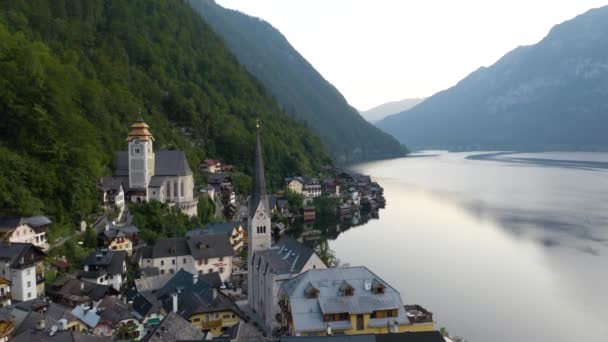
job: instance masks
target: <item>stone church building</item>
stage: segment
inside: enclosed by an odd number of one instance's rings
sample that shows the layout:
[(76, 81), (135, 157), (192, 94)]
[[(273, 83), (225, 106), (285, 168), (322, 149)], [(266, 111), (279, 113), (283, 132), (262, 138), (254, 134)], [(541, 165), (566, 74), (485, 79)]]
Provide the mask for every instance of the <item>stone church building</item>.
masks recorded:
[(278, 328), (280, 321), (278, 315), (280, 311), (278, 300), (278, 294), (282, 283), (310, 269), (327, 268), (319, 256), (310, 248), (298, 241), (291, 238), (282, 238), (273, 245), (271, 234), (271, 212), (268, 202), (264, 171), (264, 165), (260, 137), (258, 131), (255, 153), (255, 170), (252, 193), (249, 199), (248, 226), (248, 305), (265, 324), (265, 330), (270, 333), (273, 328)]
[(116, 170), (111, 179), (122, 182), (126, 199), (135, 202), (145, 202), (151, 200), (156, 200), (177, 207), (184, 213), (190, 216), (196, 216), (198, 199), (194, 197), (194, 186), (193, 173), (189, 166), (184, 152), (175, 150), (160, 150), (155, 152), (153, 148), (154, 137), (149, 130), (149, 126), (140, 118), (131, 125), (127, 138), (128, 151), (116, 151), (115, 162)]

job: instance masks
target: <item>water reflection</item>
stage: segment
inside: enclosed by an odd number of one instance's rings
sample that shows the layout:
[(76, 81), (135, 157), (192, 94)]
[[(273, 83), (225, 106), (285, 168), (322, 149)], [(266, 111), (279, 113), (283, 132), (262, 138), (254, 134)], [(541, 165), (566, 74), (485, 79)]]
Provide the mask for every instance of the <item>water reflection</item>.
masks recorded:
[[(388, 207), (376, 213), (332, 221), (321, 219), (311, 225), (299, 226), (297, 234), (317, 248), (353, 265), (366, 265), (399, 289), (407, 303), (419, 303), (432, 309), (438, 322), (471, 341), (605, 341), (608, 334), (608, 297), (605, 293), (608, 283), (605, 267), (608, 262), (608, 173), (601, 163), (608, 162), (608, 154), (534, 154), (518, 155), (519, 160), (503, 160), (507, 155), (495, 157), (502, 160), (471, 158), (466, 153), (437, 153), (436, 157), (403, 159), (365, 164), (357, 167), (357, 171), (369, 174), (384, 187)], [(544, 160), (559, 160), (547, 164)]]

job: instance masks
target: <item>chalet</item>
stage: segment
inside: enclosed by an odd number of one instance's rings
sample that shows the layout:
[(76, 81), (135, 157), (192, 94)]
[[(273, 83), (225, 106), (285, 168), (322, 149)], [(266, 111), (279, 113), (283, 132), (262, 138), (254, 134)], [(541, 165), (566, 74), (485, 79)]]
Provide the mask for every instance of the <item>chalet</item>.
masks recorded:
[(141, 340), (144, 342), (166, 342), (189, 341), (200, 341), (205, 340), (206, 336), (207, 335), (174, 312), (171, 312)]
[(47, 335), (54, 329), (55, 331), (72, 332), (88, 332), (88, 327), (78, 317), (72, 314), (70, 309), (60, 304), (49, 302), (45, 302), (38, 306), (30, 308), (24, 308), (28, 313), (15, 332), (18, 338), (22, 334), (37, 330), (43, 330), (47, 331)]
[(120, 218), (125, 207), (125, 193), (123, 184), (123, 180), (119, 178), (109, 177), (102, 177), (98, 183), (97, 186), (100, 196), (101, 206), (106, 209), (116, 209), (119, 213), (118, 217)]
[(62, 282), (53, 284), (47, 289), (46, 293), (53, 302), (59, 303), (68, 307), (75, 307), (82, 304), (95, 303), (107, 296), (114, 295), (118, 295), (119, 293), (116, 289), (108, 285), (104, 285), (72, 278), (70, 278)]
[(194, 181), (193, 174), (183, 151), (171, 150), (153, 151), (154, 136), (148, 131), (149, 127), (142, 119), (138, 119), (130, 128), (127, 138), (128, 146), (128, 151), (117, 151), (115, 162), (116, 169), (112, 178), (112, 182), (121, 183), (125, 194), (125, 200), (133, 202), (145, 202), (151, 200), (156, 200), (176, 207), (189, 216), (196, 216), (198, 199), (193, 196)]
[(318, 180), (314, 178), (309, 178), (311, 179), (305, 179), (305, 180), (302, 191), (302, 195), (306, 198), (314, 198), (318, 197), (322, 195), (322, 187), (319, 181)]
[(44, 252), (39, 248), (30, 243), (0, 243), (0, 276), (10, 281), (12, 300), (20, 301), (24, 301), (33, 299), (44, 294)]
[(245, 320), (245, 315), (234, 302), (219, 290), (207, 287), (203, 288), (195, 284), (190, 286), (185, 286), (180, 292), (176, 292), (163, 300), (163, 306), (166, 311), (173, 311), (189, 321), (193, 325), (206, 333), (210, 332), (214, 336), (218, 336), (236, 323)]
[(107, 249), (111, 251), (125, 251), (130, 256), (133, 250), (133, 246), (139, 242), (139, 230), (135, 225), (117, 226), (113, 226), (107, 225), (104, 231), (99, 234), (100, 243)]
[(145, 268), (154, 267), (158, 268), (161, 274), (173, 274), (182, 269), (195, 274), (202, 274), (215, 272), (219, 272), (222, 281), (228, 281), (232, 272), (232, 259), (234, 255), (234, 250), (229, 236), (221, 234), (219, 235), (213, 235), (195, 236), (172, 238), (159, 240), (154, 246), (148, 246), (141, 248), (141, 255), (140, 268)]
[(340, 185), (334, 179), (330, 178), (323, 180), (322, 189), (323, 193), (334, 197), (340, 196)]
[(39, 215), (41, 216), (23, 217), (8, 217), (0, 218), (0, 240), (15, 243), (30, 243), (44, 250), (48, 249), (49, 246), (47, 238), (47, 232), (52, 222), (48, 217)]
[(216, 191), (216, 193), (220, 191), (222, 187), (231, 186), (232, 184), (232, 178), (230, 173), (220, 172), (222, 173), (215, 173), (209, 174), (207, 181), (207, 185), (208, 184), (214, 187)]
[(211, 159), (204, 159), (199, 165), (199, 169), (203, 172), (214, 173), (223, 171), (222, 170), (222, 166), (220, 161)]
[(126, 259), (127, 253), (123, 251), (110, 251), (103, 249), (91, 253), (83, 262), (84, 271), (80, 272), (79, 276), (82, 280), (104, 285), (108, 285), (119, 291), (126, 279)]
[(293, 192), (297, 194), (302, 194), (304, 185), (304, 179), (301, 177), (293, 177), (291, 178), (286, 178), (285, 181), (286, 185), (286, 189)]
[(215, 222), (206, 224), (203, 229), (191, 230), (186, 233), (186, 237), (217, 235), (224, 235), (228, 236), (235, 253), (239, 253), (244, 248), (247, 237), (246, 229), (243, 227), (243, 223), (238, 221), (233, 221), (229, 222)]
[(283, 283), (279, 292), (282, 325), (292, 336), (324, 335), (329, 333), (350, 335), (357, 334), (380, 334), (389, 332), (422, 331), (434, 331), (434, 325), (433, 321), (423, 320), (418, 322), (410, 318), (404, 306), (399, 292), (365, 267), (345, 267), (345, 268), (311, 269)]
[(95, 307), (96, 311), (100, 318), (96, 326), (93, 330), (93, 334), (99, 336), (111, 337), (121, 326), (126, 325), (132, 326), (134, 331), (130, 338), (133, 339), (139, 339), (143, 334), (143, 327), (136, 315), (131, 310), (128, 304), (123, 303), (117, 296), (107, 296), (100, 301)]

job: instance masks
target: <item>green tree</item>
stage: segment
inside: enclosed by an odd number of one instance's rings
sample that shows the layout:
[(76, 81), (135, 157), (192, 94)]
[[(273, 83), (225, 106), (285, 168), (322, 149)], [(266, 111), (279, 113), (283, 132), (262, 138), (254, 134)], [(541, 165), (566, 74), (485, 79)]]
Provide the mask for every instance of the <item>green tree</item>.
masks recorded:
[(90, 226), (88, 226), (85, 231), (83, 238), (84, 247), (96, 249), (98, 245), (98, 241), (96, 233), (94, 229)]

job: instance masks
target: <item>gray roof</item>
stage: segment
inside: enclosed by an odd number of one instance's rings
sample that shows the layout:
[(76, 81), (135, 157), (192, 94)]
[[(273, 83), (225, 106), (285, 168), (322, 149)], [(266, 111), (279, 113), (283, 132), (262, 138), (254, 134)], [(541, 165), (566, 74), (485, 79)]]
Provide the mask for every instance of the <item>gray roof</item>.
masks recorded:
[(444, 342), (446, 341), (439, 331), (423, 331), (419, 332), (408, 332), (396, 333), (374, 334), (352, 335), (317, 336), (298, 337), (294, 336), (285, 336), (280, 339), (281, 342)]
[(154, 175), (156, 176), (152, 176), (148, 185), (150, 187), (155, 187), (159, 188), (164, 184), (168, 177), (164, 176), (158, 176)]
[[(401, 324), (409, 323), (399, 292), (365, 267), (360, 267), (354, 267), (319, 269), (311, 269), (283, 283), (280, 291), (288, 295), (295, 328), (296, 331), (320, 331), (326, 329), (327, 323), (323, 321), (323, 314), (344, 313), (355, 314), (370, 313), (376, 310), (398, 310), (398, 317), (370, 319), (369, 326), (380, 327), (386, 326), (387, 322), (396, 320)], [(374, 279), (385, 286), (384, 293), (377, 293), (365, 289), (365, 284), (369, 282), (370, 288)], [(328, 323), (336, 330), (350, 329), (351, 321), (336, 321)], [(317, 298), (308, 298), (305, 290), (311, 286), (319, 290)], [(354, 289), (354, 294), (350, 296), (344, 295), (341, 290), (344, 286), (345, 282)]]
[[(183, 151), (170, 150), (155, 151), (154, 172), (154, 176), (179, 176), (192, 175), (192, 172), (190, 168), (185, 155)], [(129, 176), (128, 167), (128, 151), (117, 151), (115, 154), (115, 160), (116, 170), (114, 174), (116, 176)]]
[(18, 225), (26, 224), (33, 228), (44, 226), (51, 224), (52, 222), (48, 217), (40, 215), (36, 216), (28, 217), (4, 217), (0, 218), (0, 231), (9, 231), (15, 229)]
[(229, 236), (231, 235), (234, 229), (239, 227), (243, 227), (243, 223), (239, 221), (232, 221), (228, 222), (214, 222), (206, 224), (203, 229), (199, 229), (188, 231), (186, 234), (187, 238), (193, 236), (212, 235), (225, 234)]
[(123, 273), (123, 267), (127, 254), (125, 251), (94, 251), (85, 258), (83, 265), (93, 266), (98, 267), (106, 271), (110, 274), (114, 275)]
[(96, 308), (98, 313), (100, 317), (102, 322), (107, 322), (113, 325), (123, 320), (135, 318), (134, 314), (133, 314), (128, 305), (123, 303), (118, 297), (114, 296), (108, 296), (103, 298)]
[(101, 342), (112, 341), (111, 337), (104, 337), (85, 334), (78, 332), (62, 331), (58, 331), (51, 337), (48, 330), (41, 330), (31, 329), (26, 331), (11, 339), (11, 341), (18, 342), (29, 342), (33, 341), (48, 342)]
[(141, 340), (145, 342), (169, 342), (195, 340), (202, 340), (205, 338), (205, 334), (195, 327), (189, 322), (171, 311), (148, 335)]
[(97, 313), (96, 310), (85, 309), (86, 304), (82, 304), (77, 306), (72, 310), (72, 314), (77, 317), (83, 322), (90, 328), (95, 328), (99, 322), (101, 318)]
[(195, 259), (199, 259), (221, 257), (234, 255), (234, 251), (231, 244), (228, 235), (210, 235), (187, 237), (170, 238), (160, 240), (152, 247), (144, 247), (142, 254), (142, 258), (161, 258), (166, 257), (192, 255)]
[(285, 274), (289, 273), (296, 274), (300, 273), (302, 269), (314, 253), (314, 252), (311, 248), (292, 238), (288, 237), (282, 237), (271, 249), (262, 251), (255, 252), (255, 259), (256, 265), (261, 261), (266, 263), (267, 262), (272, 273), (277, 274)]
[(171, 279), (173, 275), (169, 273), (165, 274), (161, 274), (135, 279), (134, 282), (138, 292), (147, 291), (152, 291), (161, 288)]
[[(234, 302), (219, 290), (207, 287), (205, 288), (191, 286), (183, 290), (178, 295), (178, 309), (177, 313), (181, 316), (187, 319), (195, 314), (201, 314), (226, 311), (230, 311), (245, 319), (245, 315)], [(172, 311), (172, 297), (170, 296), (165, 298), (164, 304), (165, 311)]]
[(105, 176), (107, 177), (102, 177), (99, 183), (98, 184), (98, 189), (99, 189), (105, 192), (110, 191), (114, 191), (118, 192), (119, 191), (121, 186), (123, 186), (123, 191), (124, 189), (123, 182), (123, 178), (116, 178), (109, 176)]
[(71, 278), (59, 285), (53, 284), (47, 288), (47, 293), (52, 296), (57, 296), (67, 298), (68, 296), (87, 297), (92, 300), (98, 301), (109, 294), (118, 294), (118, 291), (109, 285), (104, 285)]
[(19, 268), (25, 265), (29, 265), (32, 263), (43, 260), (45, 254), (41, 249), (29, 243), (4, 243), (0, 243), (0, 260), (6, 261), (10, 263), (11, 268)]

